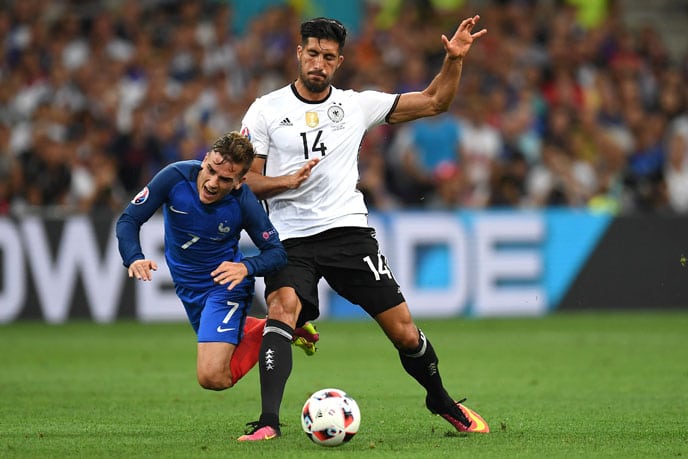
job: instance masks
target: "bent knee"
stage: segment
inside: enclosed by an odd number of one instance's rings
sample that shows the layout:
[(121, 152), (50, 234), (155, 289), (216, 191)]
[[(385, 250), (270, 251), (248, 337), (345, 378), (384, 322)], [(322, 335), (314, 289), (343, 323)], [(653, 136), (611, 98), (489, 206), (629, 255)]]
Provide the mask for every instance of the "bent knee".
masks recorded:
[(420, 342), (420, 336), (418, 328), (413, 321), (407, 304), (404, 302), (379, 314), (375, 318), (378, 323), (385, 333), (388, 338), (398, 350), (409, 350), (416, 349)]
[(414, 327), (415, 328), (406, 330), (392, 338), (392, 340), (396, 348), (402, 351), (406, 351), (415, 349), (419, 346), (420, 342), (420, 336), (418, 332), (418, 329)]
[(293, 289), (289, 287), (285, 288), (281, 288), (269, 295), (267, 300), (268, 312), (268, 318), (279, 320), (289, 323), (291, 322), (295, 322), (300, 312), (301, 306), (300, 300)]
[(420, 333), (417, 327), (412, 322), (404, 324), (399, 323), (384, 330), (390, 340), (396, 348), (402, 351), (407, 351), (416, 349), (420, 343)]
[(199, 385), (205, 389), (210, 390), (219, 391), (227, 389), (233, 386), (231, 375), (227, 374), (197, 374)]

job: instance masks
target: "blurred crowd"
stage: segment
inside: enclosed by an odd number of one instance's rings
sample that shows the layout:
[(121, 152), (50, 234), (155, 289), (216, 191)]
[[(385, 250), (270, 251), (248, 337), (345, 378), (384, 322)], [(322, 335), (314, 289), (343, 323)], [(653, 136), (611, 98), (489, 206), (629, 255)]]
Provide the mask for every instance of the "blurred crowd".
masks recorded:
[[(649, 26), (634, 30), (624, 23), (619, 1), (593, 2), (607, 6), (590, 19), (575, 0), (481, 2), (480, 24), (489, 34), (474, 45), (466, 61), (457, 98), (447, 114), (397, 126), (380, 126), (367, 133), (360, 150), (360, 187), (371, 209), (541, 208), (553, 206), (584, 207), (617, 214), (645, 212), (688, 213), (688, 90), (687, 58), (672, 56), (657, 30)], [(176, 160), (201, 158), (217, 135), (239, 128), (242, 116), (254, 98), (294, 80), (300, 11), (285, 5), (268, 9), (238, 34), (232, 29), (232, 8), (228, 2), (36, 0), (5, 0), (0, 11), (0, 37), (3, 53), (0, 63), (0, 215), (51, 211), (61, 213), (117, 213), (162, 166)], [(395, 92), (423, 90), (439, 69), (444, 55), (440, 34), (452, 34), (461, 19), (477, 13), (469, 2), (400, 1), (391, 3), (367, 1), (358, 33), (350, 35), (344, 50), (345, 62), (334, 79), (337, 87)]]

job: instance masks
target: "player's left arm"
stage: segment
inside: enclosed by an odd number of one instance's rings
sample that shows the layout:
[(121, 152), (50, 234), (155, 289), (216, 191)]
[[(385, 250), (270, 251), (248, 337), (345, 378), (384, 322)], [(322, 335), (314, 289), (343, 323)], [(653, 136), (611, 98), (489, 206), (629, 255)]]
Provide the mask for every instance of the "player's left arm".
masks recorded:
[(401, 94), (394, 110), (388, 118), (388, 122), (392, 124), (440, 114), (448, 110), (455, 96), (461, 76), (463, 60), (468, 53), (474, 41), (487, 33), (486, 28), (474, 33), (471, 32), (481, 17), (476, 15), (462, 21), (451, 39), (443, 34), (442, 40), (446, 53), (441, 70), (423, 91), (405, 93)]
[(249, 187), (244, 184), (241, 202), (243, 215), (243, 227), (246, 232), (260, 252), (256, 255), (244, 258), (241, 262), (246, 264), (250, 274), (256, 276), (264, 276), (281, 268), (286, 265), (287, 261), (286, 251), (279, 237), (278, 231), (276, 230), (258, 199)]

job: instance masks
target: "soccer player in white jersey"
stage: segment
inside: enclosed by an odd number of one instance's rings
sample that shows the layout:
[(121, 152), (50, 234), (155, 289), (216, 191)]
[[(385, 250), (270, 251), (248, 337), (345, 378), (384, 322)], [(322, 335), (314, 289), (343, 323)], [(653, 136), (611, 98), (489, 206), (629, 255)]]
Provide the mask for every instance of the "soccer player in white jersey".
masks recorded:
[(262, 409), (259, 420), (248, 424), (252, 428), (238, 441), (263, 441), (280, 436), (279, 411), (286, 383), (292, 369), (291, 343), (295, 327), (319, 316), (317, 284), (323, 277), (338, 294), (363, 308), (379, 325), (398, 351), (403, 368), (426, 389), (426, 406), (433, 413), (441, 416), (461, 432), (489, 432), (488, 426), (479, 415), (451, 397), (445, 389), (438, 368), (438, 358), (430, 342), (414, 323), (400, 289), (378, 247), (374, 231), (367, 223), (367, 211), (362, 195), (356, 188), (358, 178), (357, 157), (361, 141), (367, 129), (382, 123), (400, 123), (445, 112), (453, 101), (460, 79), (463, 61), (474, 41), (487, 31), (472, 32), (479, 19), (477, 15), (462, 21), (452, 38), (441, 36), (446, 54), (442, 68), (424, 91), (397, 94), (369, 91), (342, 90), (331, 86), (333, 75), (342, 64), (346, 30), (338, 20), (317, 17), (301, 24), (301, 43), (297, 46), (298, 78), (291, 84), (257, 99), (248, 110), (242, 122), (242, 133), (250, 138), (256, 151), (256, 158), (247, 177), (248, 184), (259, 198), (266, 200), (268, 215), (278, 231), (288, 255), (287, 266), (265, 277), (268, 314), (259, 357)]

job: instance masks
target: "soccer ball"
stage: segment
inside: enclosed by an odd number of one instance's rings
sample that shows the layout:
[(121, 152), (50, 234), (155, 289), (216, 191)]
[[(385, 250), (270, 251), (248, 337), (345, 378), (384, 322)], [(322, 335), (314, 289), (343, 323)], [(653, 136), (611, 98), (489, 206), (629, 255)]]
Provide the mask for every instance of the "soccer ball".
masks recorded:
[(325, 446), (337, 446), (350, 441), (359, 429), (361, 417), (359, 408), (356, 402), (342, 390), (333, 388), (318, 390), (307, 399), (302, 409), (301, 420), (302, 426), (306, 434), (314, 443)]

